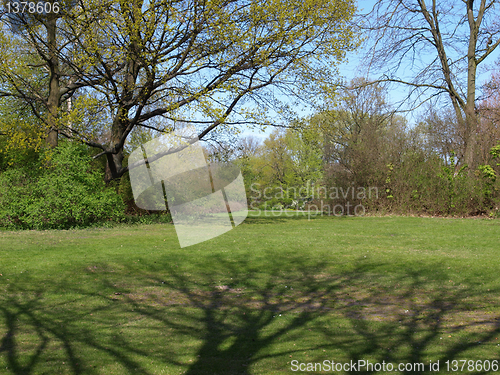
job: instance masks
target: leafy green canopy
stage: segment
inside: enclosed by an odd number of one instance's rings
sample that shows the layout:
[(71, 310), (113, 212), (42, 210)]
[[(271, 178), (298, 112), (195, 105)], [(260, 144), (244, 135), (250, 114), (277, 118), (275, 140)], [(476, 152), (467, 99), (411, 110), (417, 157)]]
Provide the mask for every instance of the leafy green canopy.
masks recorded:
[[(85, 0), (60, 15), (55, 29), (42, 19), (38, 24), (26, 23), (24, 31), (19, 35), (29, 42), (22, 47), (41, 56), (42, 61), (40, 69), (49, 71), (49, 100), (42, 100), (49, 114), (54, 113), (53, 104), (59, 102), (58, 124), (50, 123), (52, 129), (56, 127), (59, 134), (78, 139), (103, 151), (114, 179), (128, 170), (122, 165), (124, 145), (134, 128), (144, 127), (162, 132), (169, 131), (180, 123), (192, 122), (197, 126), (199, 138), (203, 139), (207, 134), (230, 129), (241, 123), (264, 125), (275, 121), (268, 114), (290, 114), (294, 100), (316, 101), (334, 93), (332, 83), (337, 75), (336, 67), (347, 52), (355, 47), (357, 42), (351, 22), (355, 9), (353, 1), (329, 0), (284, 1), (234, 0), (186, 0), (118, 1), (108, 2)], [(13, 76), (5, 64), (0, 66), (5, 82), (13, 82)], [(15, 95), (30, 103), (45, 95)], [(32, 87), (25, 85), (16, 92), (31, 93)], [(52, 44), (45, 43), (51, 29), (55, 36)], [(70, 106), (63, 105), (71, 99)]]

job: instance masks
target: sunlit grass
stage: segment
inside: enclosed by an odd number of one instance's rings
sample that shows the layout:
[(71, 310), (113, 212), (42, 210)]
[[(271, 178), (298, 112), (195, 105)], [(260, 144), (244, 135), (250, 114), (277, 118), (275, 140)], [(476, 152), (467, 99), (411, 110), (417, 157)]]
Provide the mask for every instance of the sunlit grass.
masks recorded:
[(0, 374), (258, 374), (291, 373), (291, 361), (308, 362), (365, 360), (395, 363), (441, 361), (441, 370), (445, 370), (444, 361), (456, 359), (499, 360), (500, 312), (499, 254), (500, 222), (489, 220), (376, 217), (355, 218), (255, 216), (252, 212), (245, 222), (232, 231), (206, 242), (180, 249), (173, 225), (125, 226), (108, 229), (0, 232)]

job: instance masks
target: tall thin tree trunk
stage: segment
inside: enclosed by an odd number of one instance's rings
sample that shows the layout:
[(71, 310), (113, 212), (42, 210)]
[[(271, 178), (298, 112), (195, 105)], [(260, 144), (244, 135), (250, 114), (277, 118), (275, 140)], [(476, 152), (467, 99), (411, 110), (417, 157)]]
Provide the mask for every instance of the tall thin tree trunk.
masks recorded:
[(477, 128), (477, 115), (475, 110), (476, 90), (477, 59), (476, 52), (479, 29), (484, 11), (483, 7), (481, 7), (482, 11), (480, 11), (476, 21), (474, 17), (473, 6), (474, 0), (468, 0), (467, 5), (467, 11), (469, 27), (470, 31), (467, 55), (468, 62), (467, 91), (466, 101), (464, 110), (465, 114), (465, 162), (469, 168), (469, 175), (471, 175), (475, 168), (475, 162), (474, 158), (475, 152)]
[(47, 124), (48, 126), (48, 134), (46, 140), (47, 145), (52, 148), (58, 147), (58, 134), (57, 117), (60, 99), (59, 76), (59, 63), (57, 53), (56, 26), (57, 17), (53, 17), (48, 20), (46, 25), (47, 31), (47, 42), (49, 53), (49, 69), (50, 73), (49, 82), (49, 93), (47, 102), (48, 112)]

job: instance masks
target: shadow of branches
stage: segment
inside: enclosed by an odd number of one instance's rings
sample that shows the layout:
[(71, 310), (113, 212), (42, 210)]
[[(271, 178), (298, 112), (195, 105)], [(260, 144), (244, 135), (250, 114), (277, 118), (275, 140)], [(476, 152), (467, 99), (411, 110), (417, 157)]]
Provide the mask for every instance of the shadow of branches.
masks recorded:
[[(193, 274), (165, 258), (136, 265), (121, 264), (119, 270), (103, 263), (84, 270), (73, 278), (47, 280), (42, 284), (35, 279), (8, 285), (0, 299), (0, 374), (7, 374), (191, 374), (244, 374), (291, 373), (292, 359), (301, 362), (321, 362), (326, 359), (344, 362), (366, 360), (373, 362), (412, 363), (470, 358), (478, 347), (489, 354), (490, 360), (498, 359), (499, 316), (492, 311), (499, 290), (490, 290), (487, 297), (478, 288), (452, 284), (447, 274), (431, 264), (422, 265), (421, 269), (388, 275), (378, 271), (382, 264), (361, 259), (349, 269), (332, 275), (327, 264), (310, 260), (305, 256), (284, 261), (277, 258), (266, 272), (241, 260), (218, 256), (214, 267)], [(359, 368), (359, 374), (373, 373)], [(84, 276), (93, 282), (81, 282)]]

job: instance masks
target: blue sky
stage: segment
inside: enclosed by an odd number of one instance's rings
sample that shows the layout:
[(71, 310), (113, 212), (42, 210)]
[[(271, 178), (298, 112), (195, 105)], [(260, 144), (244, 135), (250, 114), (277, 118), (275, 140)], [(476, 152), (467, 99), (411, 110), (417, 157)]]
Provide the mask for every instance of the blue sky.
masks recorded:
[[(352, 52), (347, 55), (347, 61), (339, 66), (339, 70), (341, 75), (348, 81), (353, 78), (365, 75), (360, 65), (361, 59), (366, 51), (368, 45), (366, 44), (354, 52)], [(477, 84), (480, 85), (489, 80), (491, 73), (491, 68), (498, 67), (499, 57), (500, 53), (498, 47), (495, 52), (485, 60), (478, 70)], [(395, 103), (401, 98), (405, 96), (408, 88), (403, 85), (393, 85), (388, 92), (388, 98), (391, 103)], [(360, 0), (358, 3), (358, 11), (365, 13), (372, 9), (376, 2), (375, 0)], [(419, 120), (421, 113), (426, 109), (422, 108), (406, 116), (411, 124)], [(265, 133), (256, 131), (252, 132), (245, 131), (244, 134), (257, 136), (260, 138), (265, 138), (273, 129), (269, 127)], [(373, 72), (369, 78), (375, 79), (378, 72)]]

